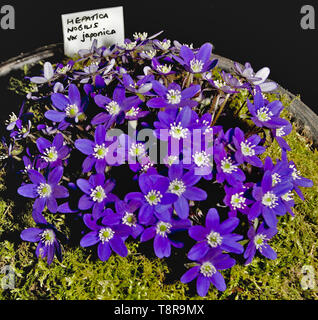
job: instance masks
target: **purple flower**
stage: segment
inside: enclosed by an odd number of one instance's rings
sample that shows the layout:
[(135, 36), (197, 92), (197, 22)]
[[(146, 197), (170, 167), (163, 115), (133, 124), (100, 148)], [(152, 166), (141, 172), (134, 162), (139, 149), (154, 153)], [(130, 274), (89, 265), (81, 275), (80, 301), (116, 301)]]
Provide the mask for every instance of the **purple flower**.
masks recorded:
[(292, 185), (289, 180), (280, 182), (274, 185), (273, 182), (272, 171), (265, 171), (262, 181), (260, 185), (261, 186), (255, 185), (253, 189), (253, 196), (256, 201), (252, 206), (249, 213), (249, 219), (253, 220), (261, 214), (269, 227), (276, 227), (277, 223), (276, 215), (282, 215), (286, 213), (285, 208), (280, 198), (282, 196), (292, 190)]
[(277, 142), (281, 148), (282, 150), (289, 151), (291, 150), (290, 146), (287, 143), (282, 137), (289, 135), (293, 129), (291, 124), (288, 122), (289, 123), (281, 127), (273, 129), (271, 131), (274, 138)]
[(239, 168), (237, 163), (233, 159), (233, 157), (226, 152), (222, 143), (214, 146), (214, 159), (216, 163), (217, 170), (216, 179), (219, 183), (223, 183), (225, 180), (232, 186), (236, 186), (241, 184), (246, 179), (244, 172)]
[(41, 137), (37, 139), (36, 144), (38, 149), (41, 154), (40, 158), (37, 162), (37, 167), (41, 169), (48, 167), (53, 168), (62, 165), (63, 161), (68, 155), (70, 151), (69, 147), (67, 147), (64, 143), (63, 135), (59, 132), (54, 138), (52, 143), (45, 138)]
[(187, 106), (192, 108), (198, 105), (198, 101), (191, 100), (201, 89), (199, 85), (192, 85), (182, 91), (181, 86), (175, 83), (170, 83), (167, 88), (158, 81), (154, 80), (152, 83), (152, 87), (159, 97), (152, 98), (147, 102), (147, 106), (151, 108), (177, 108)]
[(62, 257), (61, 246), (59, 241), (57, 237), (59, 234), (55, 227), (48, 223), (43, 217), (40, 221), (36, 221), (40, 228), (29, 228), (22, 231), (20, 236), (22, 240), (32, 242), (39, 242), (36, 249), (36, 253), (37, 257), (43, 258), (47, 257), (47, 262), (50, 266), (54, 258), (55, 255), (61, 263)]
[(113, 138), (107, 136), (106, 130), (103, 125), (96, 126), (95, 135), (95, 142), (87, 139), (77, 139), (74, 144), (77, 149), (88, 157), (83, 161), (82, 167), (84, 173), (91, 171), (92, 167), (95, 166), (96, 172), (101, 174), (104, 173), (107, 164), (115, 165), (117, 159), (112, 158), (113, 151), (116, 149), (118, 144), (117, 139), (113, 143)]
[(238, 164), (243, 164), (241, 163), (246, 162), (256, 167), (262, 167), (263, 165), (262, 161), (256, 156), (265, 152), (266, 148), (258, 145), (261, 141), (260, 136), (255, 134), (246, 139), (242, 130), (236, 127), (234, 131), (233, 142), (235, 147), (237, 151), (235, 153), (235, 158)]
[(49, 62), (45, 62), (43, 68), (43, 76), (38, 76), (32, 77), (31, 76), (30, 81), (37, 84), (43, 84), (52, 81), (54, 77), (54, 71), (51, 63)]
[(230, 187), (224, 186), (225, 192), (226, 194), (223, 201), (230, 209), (229, 214), (228, 212), (229, 217), (236, 217), (238, 211), (244, 214), (248, 214), (250, 209), (248, 206), (254, 202), (247, 197), (248, 188), (243, 185), (239, 185), (235, 187)]
[(28, 170), (28, 176), (32, 183), (30, 184), (25, 184), (18, 188), (18, 193), (24, 197), (36, 199), (33, 205), (33, 210), (39, 213), (43, 212), (45, 206), (53, 213), (57, 212), (58, 205), (57, 204), (56, 199), (61, 198), (67, 198), (69, 195), (68, 190), (64, 186), (58, 185), (63, 175), (63, 167), (59, 166), (49, 172), (47, 180), (45, 178), (42, 174), (35, 170)]
[(88, 210), (92, 208), (92, 212), (94, 219), (103, 211), (104, 207), (107, 203), (116, 201), (117, 197), (110, 193), (115, 186), (114, 182), (110, 180), (105, 180), (104, 174), (98, 174), (94, 175), (90, 175), (89, 180), (81, 179), (77, 179), (77, 185), (85, 194), (79, 199), (78, 208), (81, 210)]
[(261, 127), (266, 127), (271, 129), (278, 128), (283, 126), (288, 125), (288, 121), (279, 117), (280, 114), (284, 107), (283, 108), (282, 102), (278, 100), (268, 103), (264, 99), (259, 89), (254, 96), (254, 105), (247, 99), (247, 105), (250, 112), (252, 116), (252, 120), (256, 126)]
[(116, 121), (119, 125), (122, 123), (125, 117), (125, 112), (129, 110), (133, 107), (137, 107), (142, 101), (136, 96), (126, 98), (125, 93), (125, 89), (122, 87), (116, 87), (113, 93), (113, 100), (107, 97), (99, 94), (94, 97), (94, 100), (97, 106), (104, 109), (108, 112), (103, 112), (99, 113), (92, 119), (91, 124), (95, 125), (107, 123), (110, 125)]
[(222, 250), (211, 249), (204, 258), (200, 259), (196, 265), (187, 271), (180, 279), (182, 283), (187, 283), (192, 281), (197, 278), (196, 285), (197, 293), (202, 297), (207, 295), (211, 282), (219, 291), (225, 291), (226, 285), (224, 279), (222, 275), (218, 270), (228, 269), (235, 265), (235, 260), (226, 254), (222, 254)]
[(52, 102), (54, 106), (61, 111), (54, 110), (50, 110), (45, 113), (45, 117), (51, 121), (60, 123), (58, 127), (61, 131), (62, 130), (66, 129), (71, 123), (73, 121), (77, 123), (85, 108), (85, 101), (83, 104), (82, 102), (80, 93), (76, 85), (70, 84), (68, 92), (68, 97), (60, 93), (54, 93), (51, 97)]
[(164, 64), (164, 65), (159, 62), (158, 59), (154, 58), (152, 60), (152, 64), (153, 70), (154, 70), (161, 75), (168, 75), (173, 74), (176, 72), (172, 70), (172, 65), (170, 64), (171, 65)]
[(149, 75), (144, 77), (136, 82), (135, 82), (129, 74), (125, 73), (123, 75), (123, 79), (122, 79), (125, 89), (133, 93), (141, 95), (147, 95), (152, 88), (153, 75)]
[(185, 229), (189, 228), (191, 224), (189, 220), (177, 220), (171, 219), (167, 221), (163, 221), (159, 220), (154, 222), (152, 226), (144, 230), (139, 241), (143, 242), (148, 241), (154, 237), (154, 241), (153, 245), (155, 254), (159, 258), (169, 257), (171, 254), (171, 245), (177, 248), (183, 248), (183, 243), (174, 241), (169, 238), (169, 235), (177, 231), (185, 230)]
[(257, 233), (253, 226), (249, 228), (248, 234), (249, 242), (246, 249), (244, 253), (244, 258), (248, 260), (246, 260), (245, 264), (250, 264), (253, 259), (255, 255), (257, 250), (264, 256), (269, 259), (273, 260), (277, 258), (276, 252), (269, 246), (267, 242), (277, 233), (277, 228), (265, 228), (264, 222), (258, 227)]
[(102, 212), (98, 218), (102, 218), (100, 225), (92, 214), (85, 214), (83, 218), (84, 222), (88, 228), (92, 230), (81, 239), (80, 244), (83, 247), (87, 247), (92, 246), (98, 244), (97, 250), (99, 259), (102, 261), (108, 260), (110, 256), (112, 251), (123, 257), (127, 257), (128, 251), (123, 238), (127, 238), (130, 233), (130, 229), (128, 226), (120, 224), (120, 216), (115, 214), (111, 209), (107, 209), (103, 212)]
[(180, 219), (187, 219), (189, 214), (189, 200), (196, 201), (202, 201), (207, 199), (207, 193), (203, 190), (193, 186), (200, 180), (201, 176), (195, 174), (193, 169), (189, 171), (184, 174), (183, 166), (180, 164), (172, 164), (169, 169), (169, 177), (170, 181), (169, 188), (169, 192), (178, 195), (178, 200), (174, 204), (175, 210)]
[(204, 257), (208, 252), (212, 248), (216, 248), (231, 252), (238, 254), (242, 253), (244, 250), (241, 244), (236, 242), (240, 240), (244, 237), (237, 234), (231, 233), (238, 225), (240, 221), (238, 218), (234, 217), (229, 218), (221, 223), (217, 210), (213, 208), (209, 210), (206, 219), (205, 227), (200, 225), (192, 226), (189, 230), (189, 236), (199, 242), (194, 245), (187, 255), (190, 260), (198, 260)]
[(262, 68), (258, 72), (254, 73), (254, 71), (250, 64), (251, 63), (246, 63), (244, 67), (242, 68), (239, 63), (234, 62), (234, 68), (235, 72), (244, 78), (246, 78), (251, 85), (255, 86), (259, 86), (262, 92), (270, 92), (276, 90), (278, 86), (276, 82), (270, 81), (266, 81), (270, 73), (270, 69), (267, 67)]
[(125, 202), (134, 199), (140, 201), (142, 204), (141, 208), (140, 208), (138, 217), (140, 222), (143, 224), (149, 224), (155, 215), (159, 220), (169, 221), (171, 217), (170, 209), (172, 204), (178, 199), (178, 196), (169, 192), (169, 179), (160, 175), (155, 175), (153, 174), (149, 175), (144, 173), (139, 176), (139, 186), (142, 192), (136, 192), (128, 193), (125, 198)]
[(182, 65), (183, 65), (185, 69), (189, 72), (196, 74), (197, 73), (203, 73), (209, 71), (217, 65), (218, 61), (217, 59), (211, 60), (210, 59), (212, 51), (212, 45), (209, 43), (204, 43), (200, 48), (196, 54), (187, 46), (183, 45), (180, 50), (180, 54), (179, 57), (173, 56), (174, 59)]
[(140, 224), (139, 223), (137, 215), (135, 212), (139, 209), (141, 204), (140, 202), (136, 200), (132, 200), (128, 202), (122, 201), (121, 200), (115, 202), (115, 206), (117, 214), (119, 214), (121, 218), (121, 222), (123, 225), (127, 225), (131, 230), (131, 236), (135, 239), (142, 233), (144, 229), (142, 225)]

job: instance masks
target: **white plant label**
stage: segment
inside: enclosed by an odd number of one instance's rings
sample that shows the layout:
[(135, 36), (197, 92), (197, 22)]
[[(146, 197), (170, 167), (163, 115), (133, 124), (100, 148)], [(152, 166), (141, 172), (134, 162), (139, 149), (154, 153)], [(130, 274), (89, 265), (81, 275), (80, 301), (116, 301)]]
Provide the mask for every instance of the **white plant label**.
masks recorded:
[(108, 47), (114, 44), (123, 44), (125, 39), (124, 32), (124, 27), (123, 6), (118, 6), (120, 7), (107, 8), (67, 14), (62, 15), (63, 32), (64, 40), (64, 53), (68, 56), (72, 56), (82, 49), (89, 49), (93, 41), (96, 39), (98, 47), (102, 46), (106, 46)]

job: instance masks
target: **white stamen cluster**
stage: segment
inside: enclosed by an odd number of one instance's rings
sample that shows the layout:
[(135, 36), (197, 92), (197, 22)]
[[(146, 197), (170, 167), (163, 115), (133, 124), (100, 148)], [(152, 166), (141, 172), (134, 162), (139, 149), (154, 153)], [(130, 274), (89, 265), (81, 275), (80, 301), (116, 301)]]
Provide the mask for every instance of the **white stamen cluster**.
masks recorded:
[(179, 90), (170, 89), (169, 91), (168, 89), (168, 92), (166, 96), (166, 98), (170, 104), (176, 104), (180, 103), (182, 98), (181, 93)]
[(277, 128), (276, 131), (276, 136), (279, 137), (284, 136), (285, 135), (284, 126), (283, 127)]
[(53, 230), (49, 229), (45, 229), (41, 234), (41, 240), (43, 244), (44, 242), (45, 246), (53, 245), (52, 244), (54, 243), (55, 239), (55, 234)]
[(135, 40), (140, 39), (142, 41), (146, 40), (148, 36), (148, 33), (146, 32), (141, 33), (139, 32), (135, 32), (133, 35), (133, 36)]
[(136, 227), (137, 222), (137, 218), (136, 217), (133, 213), (125, 212), (125, 214), (123, 218), (122, 219), (122, 223), (129, 226), (130, 227)]
[(289, 168), (293, 170), (292, 175), (293, 180), (301, 179), (300, 178), (301, 174), (299, 170), (298, 171), (294, 164), (290, 164), (289, 167)]
[(281, 182), (281, 175), (277, 173), (273, 173), (272, 176), (272, 187), (273, 187), (279, 183)]
[(148, 57), (150, 59), (152, 59), (156, 56), (157, 52), (156, 50), (150, 50), (148, 51), (143, 51), (142, 53)]
[(217, 232), (211, 231), (207, 236), (206, 238), (208, 243), (212, 248), (216, 248), (218, 246), (222, 244), (223, 237)]
[(294, 199), (294, 195), (291, 191), (289, 192), (288, 192), (282, 196), (281, 195), (282, 200), (287, 201), (285, 202), (292, 201)]
[(45, 149), (42, 156), (40, 157), (43, 159), (47, 162), (53, 162), (57, 160), (58, 158), (58, 153), (55, 147), (53, 146), (52, 146)]
[(127, 50), (132, 50), (136, 47), (137, 43), (135, 40), (134, 42), (131, 42), (127, 43), (129, 42), (124, 43), (124, 48)]
[(257, 234), (254, 238), (254, 243), (256, 247), (256, 249), (260, 250), (260, 252), (262, 252), (262, 248), (265, 244), (267, 239), (266, 235), (262, 234)]
[(8, 125), (18, 120), (18, 118), (15, 114), (15, 113), (12, 112), (9, 116), (9, 120), (6, 120), (5, 124)]
[(235, 171), (237, 170), (237, 166), (233, 164), (233, 163), (230, 157), (226, 158), (225, 157), (222, 161), (221, 159), (221, 168), (223, 172), (230, 174)]
[(205, 153), (207, 152), (203, 151), (201, 152), (194, 152), (196, 153), (192, 156), (194, 161), (195, 165), (201, 168), (202, 167), (210, 166), (210, 161), (209, 156)]
[(181, 126), (181, 122), (180, 121), (177, 125), (175, 121), (174, 123), (170, 125), (170, 128), (169, 135), (176, 139), (180, 140), (182, 138), (186, 138), (189, 131), (188, 128), (184, 128)]
[(102, 159), (106, 158), (107, 152), (108, 152), (108, 148), (106, 147), (104, 143), (103, 143), (100, 145), (96, 144), (94, 148), (94, 151), (93, 156), (97, 159)]
[(171, 41), (169, 40), (165, 40), (163, 41), (159, 41), (159, 45), (163, 50), (167, 50), (169, 49), (171, 45)]
[(270, 111), (269, 111), (268, 107), (264, 107), (260, 108), (257, 112), (256, 117), (257, 117), (259, 121), (264, 122), (270, 121), (273, 115), (274, 114)]
[(150, 190), (146, 196), (145, 194), (145, 198), (150, 205), (156, 205), (161, 202), (161, 199), (163, 196), (160, 191), (156, 190), (151, 190), (151, 192)]
[(206, 277), (210, 277), (214, 275), (212, 274), (215, 274), (217, 270), (216, 269), (213, 265), (212, 263), (207, 261), (208, 262), (204, 262), (201, 266), (200, 269), (200, 273), (204, 275)]
[(128, 111), (127, 110), (126, 115), (130, 117), (134, 117), (138, 115), (140, 111), (140, 108), (138, 107), (133, 107)]
[(178, 179), (174, 179), (174, 180), (170, 182), (169, 187), (169, 192), (176, 194), (177, 196), (181, 196), (186, 190), (186, 186), (182, 180)]
[(115, 233), (111, 228), (107, 227), (108, 228), (104, 228), (100, 229), (99, 234), (99, 238), (102, 243), (107, 242), (108, 242), (113, 238)]
[(145, 154), (145, 149), (143, 144), (141, 143), (136, 143), (138, 144), (133, 143), (131, 146), (131, 148), (129, 150), (129, 155), (133, 156), (131, 157), (141, 156)]
[(37, 192), (40, 197), (41, 198), (45, 198), (50, 196), (52, 192), (51, 186), (49, 184), (45, 183), (40, 183), (37, 188)]
[(104, 108), (110, 113), (108, 114), (115, 115), (119, 114), (120, 110), (120, 108), (119, 104), (115, 101), (112, 101)]
[(238, 192), (240, 193), (233, 194), (231, 197), (231, 206), (235, 209), (244, 209), (246, 206), (246, 198), (244, 197), (243, 196), (244, 193), (242, 192)]
[(65, 109), (66, 116), (70, 118), (74, 118), (78, 115), (79, 109), (77, 105), (73, 104), (74, 105), (68, 105)]
[(170, 223), (166, 223), (166, 222), (161, 221), (157, 223), (156, 228), (156, 234), (158, 234), (163, 237), (167, 237), (167, 233), (168, 235), (171, 231), (172, 225)]
[(173, 164), (177, 161), (178, 157), (176, 156), (169, 155), (166, 161), (166, 162), (168, 166), (172, 166), (172, 164)]
[(240, 145), (242, 154), (245, 156), (254, 156), (255, 154), (255, 149), (254, 151), (255, 145), (252, 145), (251, 142), (246, 141), (244, 142), (242, 141)]
[(192, 71), (195, 73), (200, 73), (203, 69), (204, 63), (200, 60), (198, 60), (194, 58), (190, 61), (190, 66)]
[(263, 194), (262, 200), (262, 204), (272, 209), (273, 208), (275, 208), (278, 204), (278, 198), (272, 191), (268, 191), (264, 196)]
[(220, 80), (215, 80), (214, 83), (215, 86), (219, 89), (226, 86), (226, 83), (224, 81)]
[(156, 68), (157, 71), (161, 73), (166, 74), (170, 73), (172, 69), (172, 65), (168, 65), (164, 64), (166, 65), (158, 65)]
[(99, 185), (94, 188), (94, 189), (89, 190), (91, 191), (90, 196), (94, 202), (98, 202), (99, 203), (103, 201), (107, 196), (106, 197), (105, 191), (101, 185)]

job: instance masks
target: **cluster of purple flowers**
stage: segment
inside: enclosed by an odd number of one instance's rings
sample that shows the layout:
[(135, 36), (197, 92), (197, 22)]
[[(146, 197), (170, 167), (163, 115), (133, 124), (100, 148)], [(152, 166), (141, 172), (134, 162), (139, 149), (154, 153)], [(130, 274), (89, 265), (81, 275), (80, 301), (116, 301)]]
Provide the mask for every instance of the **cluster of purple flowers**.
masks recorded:
[[(267, 244), (277, 232), (278, 217), (292, 212), (294, 191), (303, 198), (300, 187), (311, 187), (313, 182), (301, 176), (294, 163), (287, 158), (288, 145), (283, 137), (291, 132), (291, 124), (280, 116), (284, 106), (279, 100), (269, 101), (264, 93), (275, 91), (277, 84), (267, 81), (269, 69), (265, 67), (256, 74), (248, 63), (243, 67), (235, 63), (235, 74), (219, 73), (216, 69), (218, 61), (212, 57), (212, 45), (206, 42), (198, 49), (165, 39), (160, 41), (144, 34), (136, 34), (135, 41), (127, 39), (124, 45), (98, 48), (94, 42), (91, 49), (80, 53), (80, 61), (53, 66), (48, 62), (44, 64), (43, 75), (29, 78), (38, 86), (37, 96), (27, 95), (28, 100), (18, 115), (12, 115), (6, 126), (13, 140), (23, 140), (34, 145), (33, 149), (26, 148), (24, 158), (24, 181), (18, 189), (18, 195), (33, 199), (33, 218), (38, 227), (24, 230), (20, 236), (24, 240), (38, 243), (36, 254), (51, 263), (55, 257), (62, 259), (62, 238), (56, 227), (49, 223), (55, 213), (77, 215), (82, 219), (85, 233), (80, 242), (81, 247), (96, 246), (99, 259), (106, 262), (113, 252), (123, 257), (128, 255), (127, 242), (138, 239), (142, 242), (153, 240), (153, 249), (158, 258), (170, 257), (172, 251), (185, 246), (173, 235), (182, 232), (192, 240), (187, 256), (194, 264), (180, 279), (184, 284), (196, 279), (198, 295), (206, 296), (211, 283), (219, 290), (224, 291), (227, 286), (220, 270), (231, 268), (236, 262), (232, 255), (243, 255), (247, 264), (251, 262), (257, 251), (268, 259), (276, 259), (276, 252)], [(229, 121), (222, 122), (222, 118), (233, 119), (231, 114), (226, 114), (226, 106), (232, 95), (247, 92), (248, 119), (254, 124), (254, 131), (244, 132), (241, 126), (228, 127)], [(261, 156), (268, 146), (267, 133), (277, 141), (282, 150), (282, 157), (274, 162), (269, 156), (263, 160)], [(27, 111), (34, 101), (43, 105), (41, 123), (36, 123)], [(217, 195), (210, 191), (216, 183), (220, 188), (225, 209), (219, 212), (215, 208)], [(118, 197), (120, 187), (125, 184), (137, 188)], [(145, 129), (152, 131), (148, 142), (139, 135)], [(160, 161), (153, 157), (158, 145), (154, 141), (160, 142)], [(209, 203), (210, 210), (201, 210), (201, 202)], [(242, 226), (243, 221), (249, 225), (248, 233)], [(121, 175), (121, 168), (127, 169), (129, 173)], [(120, 130), (119, 134), (109, 135), (116, 130)]]

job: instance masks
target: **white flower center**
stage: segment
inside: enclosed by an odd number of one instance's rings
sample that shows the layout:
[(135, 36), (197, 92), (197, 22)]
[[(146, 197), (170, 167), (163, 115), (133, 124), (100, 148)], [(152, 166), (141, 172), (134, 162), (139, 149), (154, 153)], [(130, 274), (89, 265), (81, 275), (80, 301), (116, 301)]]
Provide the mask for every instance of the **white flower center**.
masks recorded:
[(175, 195), (180, 196), (186, 191), (186, 187), (183, 181), (178, 179), (176, 179), (171, 182), (170, 181), (169, 187), (169, 191), (172, 193), (177, 194)]
[(284, 201), (289, 202), (287, 201), (292, 201), (294, 199), (294, 195), (291, 191), (289, 192), (288, 192), (282, 196), (281, 197)]
[(214, 83), (215, 86), (219, 89), (227, 85), (226, 84), (224, 81), (220, 80), (215, 80)]
[(268, 191), (264, 196), (263, 194), (262, 203), (262, 204), (272, 209), (273, 208), (275, 208), (278, 204), (278, 198), (272, 191)]
[(150, 50), (148, 51), (143, 51), (143, 55), (144, 54), (150, 59), (152, 59), (156, 56), (157, 52), (156, 50)]
[(167, 74), (171, 72), (172, 67), (171, 65), (167, 66), (169, 65), (158, 65), (156, 68), (157, 71), (164, 74)]
[(130, 227), (136, 227), (137, 222), (137, 218), (136, 217), (133, 213), (125, 212), (125, 214), (123, 218), (122, 219), (122, 223), (129, 226)]
[(127, 110), (126, 115), (130, 117), (134, 117), (138, 115), (140, 111), (140, 108), (138, 107), (133, 107), (128, 111)]
[(133, 35), (133, 36), (135, 40), (140, 39), (142, 41), (146, 40), (148, 36), (148, 33), (147, 32), (139, 33), (135, 32)]
[(194, 58), (190, 61), (190, 66), (192, 71), (195, 73), (200, 73), (202, 71), (204, 64), (201, 60), (198, 60)]
[(111, 101), (105, 108), (111, 115), (115, 115), (119, 114), (120, 110), (120, 108), (119, 104), (115, 101)]
[(40, 157), (43, 159), (47, 162), (53, 162), (57, 160), (58, 158), (58, 153), (55, 147), (53, 146), (45, 149), (42, 156)]
[(255, 151), (254, 149), (255, 145), (253, 145), (249, 142), (245, 141), (246, 142), (241, 142), (240, 147), (241, 145), (241, 151), (244, 156), (253, 156), (255, 155)]
[(208, 262), (204, 262), (201, 266), (200, 269), (200, 273), (202, 274), (206, 277), (210, 277), (214, 274), (216, 273), (216, 269), (213, 265), (212, 263), (207, 261)]
[(181, 122), (178, 123), (178, 126), (174, 121), (174, 123), (170, 125), (170, 129), (169, 134), (174, 138), (180, 140), (182, 138), (186, 138), (189, 131), (187, 128), (183, 128), (181, 125)]
[(288, 166), (290, 167), (288, 168), (291, 168), (293, 170), (292, 175), (293, 180), (295, 180), (300, 179), (300, 175), (301, 175), (300, 171), (298, 171), (296, 167), (294, 167), (296, 166), (292, 164)]
[(242, 192), (234, 194), (231, 197), (231, 206), (235, 209), (244, 209), (246, 206), (246, 198), (244, 197), (243, 196), (244, 193)]
[(217, 232), (211, 231), (210, 234), (208, 234), (206, 238), (209, 245), (213, 248), (214, 248), (222, 244), (222, 241), (223, 237)]
[(94, 148), (94, 152), (93, 156), (97, 159), (102, 159), (106, 158), (107, 152), (108, 152), (108, 148), (106, 148), (104, 143), (100, 145), (96, 144)]
[(277, 173), (273, 173), (272, 176), (272, 187), (274, 187), (276, 185), (281, 182), (281, 176)]
[(54, 243), (55, 238), (55, 234), (53, 230), (49, 229), (45, 229), (41, 234), (41, 240), (46, 246), (51, 245)]
[(169, 156), (168, 155), (167, 161), (166, 161), (169, 166), (173, 166), (171, 165), (174, 164), (178, 158), (177, 156), (171, 156), (173, 155)]
[(163, 40), (165, 41), (160, 41), (159, 43), (160, 47), (164, 50), (168, 50), (170, 48), (171, 42), (170, 40)]
[(205, 153), (207, 152), (204, 151), (200, 152), (194, 152), (196, 153), (192, 156), (195, 163), (197, 167), (203, 167), (210, 166), (210, 161), (209, 156)]
[(129, 149), (129, 154), (133, 157), (137, 156), (141, 156), (145, 154), (145, 149), (143, 144), (141, 143), (136, 143), (138, 144), (133, 143), (131, 146), (130, 151)]
[(15, 113), (12, 112), (11, 116), (10, 114), (9, 116), (9, 120), (6, 120), (6, 123), (7, 125), (12, 123), (18, 120), (18, 118), (15, 114)]
[(180, 103), (182, 98), (181, 93), (179, 90), (170, 89), (169, 91), (168, 89), (168, 92), (166, 96), (167, 99), (170, 104), (176, 104)]
[(74, 118), (78, 115), (79, 109), (77, 105), (74, 104), (72, 105), (67, 106), (65, 110), (66, 116), (70, 118)]
[(261, 253), (262, 250), (263, 245), (264, 247), (265, 242), (267, 239), (266, 235), (262, 234), (257, 234), (254, 238), (254, 243), (256, 247), (256, 249), (260, 250)]
[(132, 50), (136, 47), (137, 43), (135, 40), (134, 42), (124, 43), (124, 48), (127, 50)]
[(172, 225), (170, 223), (166, 223), (166, 222), (161, 221), (157, 223), (156, 228), (156, 233), (163, 237), (167, 237), (167, 234), (171, 232)]
[(89, 191), (91, 191), (90, 197), (91, 195), (92, 200), (99, 203), (103, 201), (107, 196), (106, 197), (105, 191), (101, 185), (99, 185)]
[(161, 191), (155, 190), (151, 190), (151, 192), (150, 190), (146, 196), (145, 194), (145, 198), (150, 205), (156, 205), (161, 202), (161, 198), (164, 196), (159, 192)]
[(272, 119), (270, 118), (274, 115), (273, 114), (267, 107), (263, 107), (261, 108), (257, 111), (257, 115), (256, 115), (259, 121), (263, 122), (267, 122), (268, 121)]
[(285, 135), (284, 126), (283, 127), (277, 128), (276, 131), (276, 136), (280, 137)]
[(52, 192), (51, 186), (49, 184), (45, 183), (41, 183), (37, 188), (37, 193), (39, 194), (40, 198), (45, 198), (50, 196)]
[(226, 158), (222, 160), (221, 161), (221, 167), (222, 171), (226, 173), (231, 174), (232, 172), (237, 170), (237, 166), (233, 164), (231, 159), (230, 158), (229, 156), (228, 158)]
[(107, 227), (108, 228), (104, 228), (100, 229), (99, 234), (99, 238), (102, 243), (110, 241), (114, 236), (115, 233), (111, 228)]

